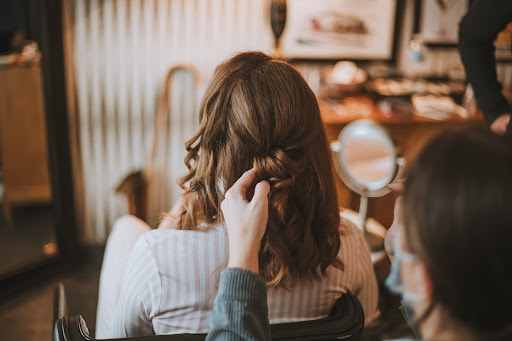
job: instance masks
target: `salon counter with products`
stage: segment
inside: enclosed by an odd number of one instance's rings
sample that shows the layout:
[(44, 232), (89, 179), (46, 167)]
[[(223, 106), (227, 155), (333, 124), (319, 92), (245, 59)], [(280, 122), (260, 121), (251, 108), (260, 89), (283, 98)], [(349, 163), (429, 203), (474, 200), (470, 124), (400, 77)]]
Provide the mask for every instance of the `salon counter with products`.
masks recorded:
[[(414, 158), (425, 144), (434, 136), (445, 129), (471, 125), (484, 125), (482, 115), (478, 112), (454, 112), (435, 119), (419, 116), (413, 106), (402, 103), (399, 97), (390, 97), (391, 102), (386, 101), (385, 97), (380, 97), (376, 100), (374, 96), (364, 95), (354, 95), (335, 101), (326, 102), (320, 99), (319, 103), (322, 117), (329, 142), (336, 140), (341, 130), (349, 123), (359, 119), (369, 119), (381, 125), (391, 134), (397, 145), (397, 153), (406, 160), (406, 167)], [(396, 194), (391, 193), (379, 198), (374, 198), (369, 202), (368, 217), (374, 218), (387, 228), (391, 225), (393, 218), (393, 210)], [(338, 194), (339, 206), (346, 208), (350, 208), (357, 211), (359, 204), (359, 196), (353, 192), (337, 177)]]

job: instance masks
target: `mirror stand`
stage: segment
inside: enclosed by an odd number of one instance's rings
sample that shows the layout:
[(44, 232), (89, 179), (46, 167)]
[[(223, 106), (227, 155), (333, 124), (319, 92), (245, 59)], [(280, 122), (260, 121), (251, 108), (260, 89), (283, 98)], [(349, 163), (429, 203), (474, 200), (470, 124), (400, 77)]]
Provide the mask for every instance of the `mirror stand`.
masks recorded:
[(369, 224), (367, 220), (368, 203), (369, 197), (380, 197), (391, 192), (386, 186), (396, 181), (401, 177), (406, 161), (396, 155), (394, 141), (384, 128), (370, 120), (358, 120), (347, 125), (340, 133), (337, 141), (331, 142), (331, 149), (333, 153), (336, 169), (344, 183), (353, 191), (361, 196), (358, 217), (356, 218), (357, 224), (363, 231), (372, 255), (372, 259), (374, 263), (385, 256), (384, 239), (387, 230), (380, 224), (376, 222)]
[(364, 193), (362, 193), (360, 198), (359, 215), (359, 226), (362, 227), (363, 231), (365, 231), (366, 221), (367, 217), (368, 201), (368, 196)]

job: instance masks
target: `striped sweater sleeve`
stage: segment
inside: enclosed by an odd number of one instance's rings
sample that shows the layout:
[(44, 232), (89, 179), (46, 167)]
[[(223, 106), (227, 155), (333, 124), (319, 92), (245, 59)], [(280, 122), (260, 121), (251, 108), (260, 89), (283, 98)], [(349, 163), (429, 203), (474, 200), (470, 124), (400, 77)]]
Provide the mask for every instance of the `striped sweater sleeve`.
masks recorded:
[(256, 274), (248, 270), (235, 268), (228, 268), (222, 271), (219, 287), (219, 291), (215, 299), (213, 311), (210, 317), (210, 331), (207, 337), (206, 341), (223, 340), (271, 340), (270, 327), (268, 318), (267, 297), (266, 286), (264, 280)]

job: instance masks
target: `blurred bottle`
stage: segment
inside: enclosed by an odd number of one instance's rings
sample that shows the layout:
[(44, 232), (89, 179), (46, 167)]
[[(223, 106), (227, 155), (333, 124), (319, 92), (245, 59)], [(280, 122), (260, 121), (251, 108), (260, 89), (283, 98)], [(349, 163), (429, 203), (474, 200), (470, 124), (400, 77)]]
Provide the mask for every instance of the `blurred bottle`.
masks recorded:
[(408, 50), (409, 58), (414, 62), (420, 62), (424, 61), (427, 53), (427, 48), (425, 44), (421, 35), (422, 34), (414, 34), (410, 42), (409, 47), (409, 52)]
[(421, 34), (414, 34), (411, 39), (407, 53), (408, 57), (411, 62), (409, 65), (409, 69), (408, 71), (409, 77), (414, 78), (420, 79), (424, 76), (427, 71), (428, 64), (424, 61), (428, 58), (429, 50), (424, 41)]
[(475, 115), (477, 110), (477, 104), (471, 84), (468, 84), (463, 98), (462, 105), (467, 111), (468, 115), (471, 116)]
[(282, 56), (280, 49), (280, 39), (285, 27), (286, 21), (286, 13), (287, 7), (286, 0), (271, 0), (270, 7), (270, 20), (272, 32), (274, 36), (274, 51), (273, 53), (274, 57), (279, 58)]

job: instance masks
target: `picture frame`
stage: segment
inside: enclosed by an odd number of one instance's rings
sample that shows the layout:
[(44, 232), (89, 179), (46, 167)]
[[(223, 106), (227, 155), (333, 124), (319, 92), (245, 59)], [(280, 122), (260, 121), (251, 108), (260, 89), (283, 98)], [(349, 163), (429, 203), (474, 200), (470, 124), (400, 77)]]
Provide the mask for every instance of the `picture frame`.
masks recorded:
[(414, 32), (421, 34), (423, 40), (427, 45), (444, 47), (457, 46), (458, 42), (458, 31), (459, 23), (469, 8), (470, 0), (415, 0), (415, 25)]
[(398, 13), (397, 0), (287, 0), (287, 7), (286, 26), (281, 41), (281, 50), (284, 57), (288, 59), (301, 60), (338, 60), (342, 59), (361, 60), (375, 60), (388, 61), (393, 60)]

